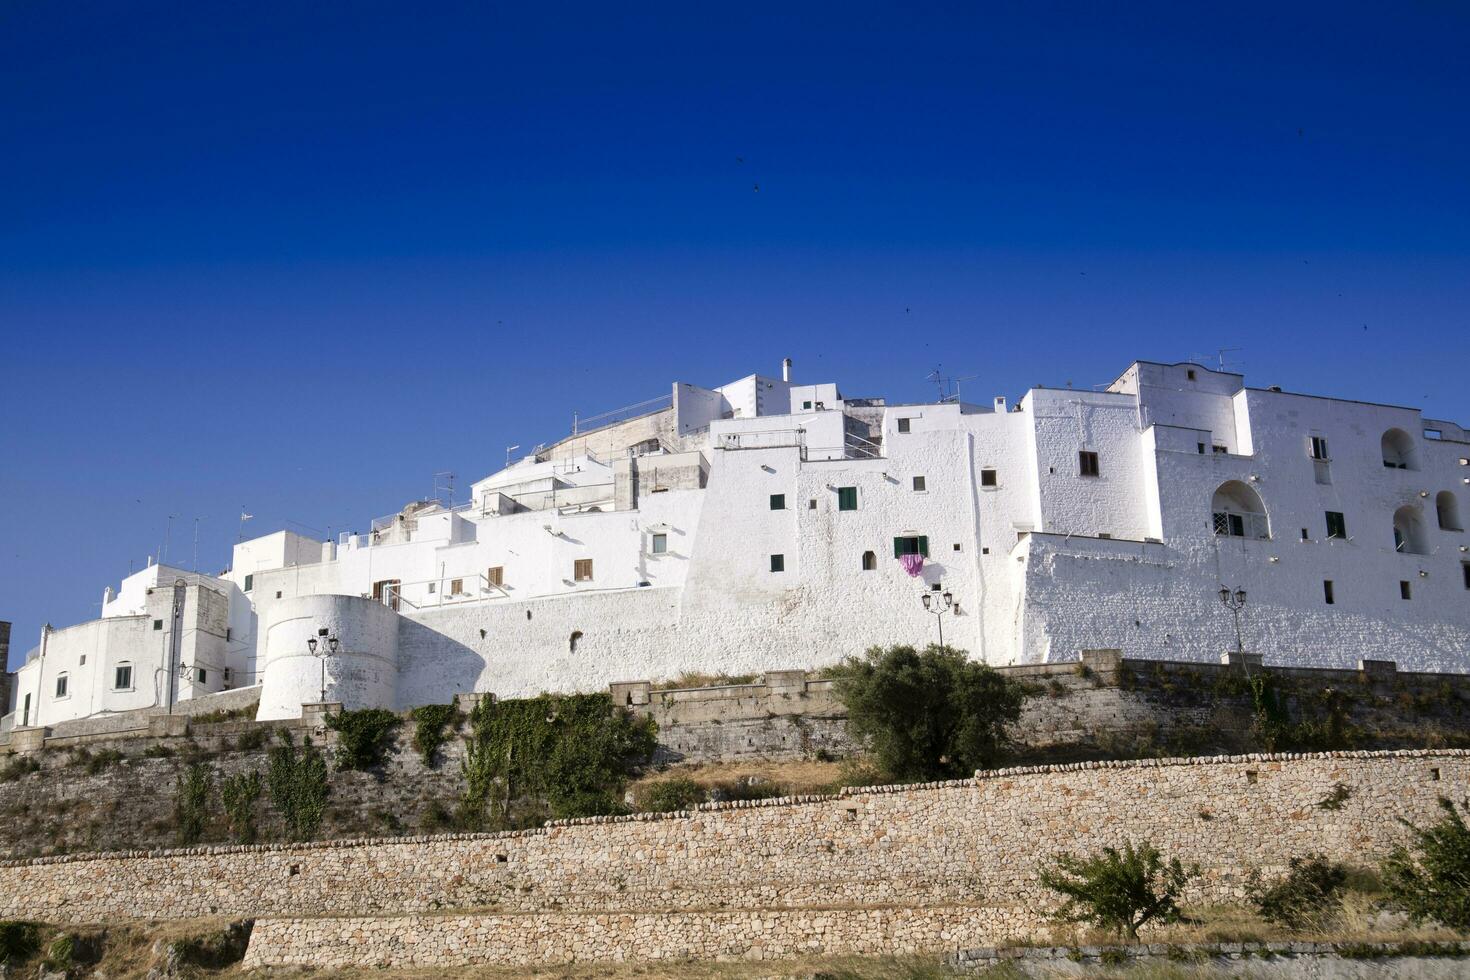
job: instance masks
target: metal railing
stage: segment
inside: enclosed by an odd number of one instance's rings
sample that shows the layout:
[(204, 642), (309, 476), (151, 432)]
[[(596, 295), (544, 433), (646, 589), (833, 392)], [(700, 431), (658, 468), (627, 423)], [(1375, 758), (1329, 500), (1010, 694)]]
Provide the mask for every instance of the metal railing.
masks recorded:
[(717, 448), (729, 451), (791, 447), (796, 447), (804, 450), (806, 443), (806, 429), (791, 429), (765, 430), (721, 433), (718, 438)]
[(664, 408), (672, 406), (672, 394), (662, 396), (583, 418), (574, 412), (573, 420), (572, 435), (577, 436), (627, 420), (660, 411)]

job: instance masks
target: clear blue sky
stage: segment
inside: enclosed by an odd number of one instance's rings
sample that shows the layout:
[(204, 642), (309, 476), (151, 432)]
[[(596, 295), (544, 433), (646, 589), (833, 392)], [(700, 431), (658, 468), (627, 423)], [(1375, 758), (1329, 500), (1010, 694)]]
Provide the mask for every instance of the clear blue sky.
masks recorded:
[(7, 1), (0, 8), (0, 615), (15, 622), (12, 664), (35, 642), (43, 621), (65, 626), (96, 615), (101, 591), (160, 548), (172, 513), (171, 562), (190, 565), (196, 516), (201, 569), (224, 568), (243, 504), (260, 534), (295, 520), (315, 529), (356, 527), (430, 491), (435, 470), (456, 470), (462, 487), (501, 464), (505, 447), (558, 437), (572, 418), (661, 394), (673, 379), (712, 385), (795, 358), (800, 380), (837, 380), (848, 393), (920, 398), (937, 363), (978, 399), (1044, 384), (1107, 382), (1135, 358), (1178, 360), (1226, 346), (1251, 383), (1423, 407), (1427, 414), (1470, 422), (1465, 375), (1470, 334), (1470, 6), (1448, 0), (1394, 4), (1047, 4), (635, 5)]

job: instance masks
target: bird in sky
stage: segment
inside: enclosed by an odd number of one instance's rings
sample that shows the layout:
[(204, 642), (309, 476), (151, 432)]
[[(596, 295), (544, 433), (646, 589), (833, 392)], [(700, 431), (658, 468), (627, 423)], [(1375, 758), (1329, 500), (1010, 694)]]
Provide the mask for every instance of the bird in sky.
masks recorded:
[(753, 186), (753, 191), (758, 193), (760, 189), (759, 185), (760, 184), (756, 183)]

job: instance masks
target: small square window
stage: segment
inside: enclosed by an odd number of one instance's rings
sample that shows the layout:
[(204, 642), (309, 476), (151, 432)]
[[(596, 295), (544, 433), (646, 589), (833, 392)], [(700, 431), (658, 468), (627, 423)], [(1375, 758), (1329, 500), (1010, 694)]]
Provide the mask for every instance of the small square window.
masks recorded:
[(282, 598), (283, 592), (278, 590), (275, 594), (275, 598), (278, 599)]
[(574, 561), (574, 581), (580, 582), (585, 581), (591, 581), (593, 578), (593, 563), (592, 559), (578, 559)]
[(1191, 381), (1196, 380), (1196, 371), (1192, 369), (1187, 369), (1187, 379)]
[(998, 485), (997, 480), (997, 471), (994, 469), (981, 469), (981, 487), (995, 487)]
[[(84, 666), (87, 662), (87, 654), (81, 654), (79, 660), (79, 665)], [(227, 627), (227, 635), (226, 639), (229, 640), (229, 630)]]
[(198, 668), (198, 683), (203, 684), (207, 683), (207, 669), (203, 668)]
[(812, 401), (808, 400), (803, 402), (801, 407), (805, 410), (810, 410), (812, 407)]
[(912, 487), (915, 492), (927, 492), (926, 483), (926, 478), (923, 476), (914, 476), (912, 479)]
[(1205, 454), (1206, 444), (1202, 442), (1197, 442), (1197, 454)]
[(161, 631), (163, 628), (163, 619), (154, 619), (152, 627), (154, 631)]
[(433, 582), (429, 582), (427, 586), (427, 590), (429, 594), (435, 594), (437, 589), (437, 583)]
[(1098, 453), (1093, 451), (1079, 451), (1079, 475), (1086, 477), (1096, 477), (1100, 476)]
[(1335, 603), (1334, 584), (1332, 580), (1324, 580), (1323, 584), (1324, 598), (1325, 604), (1331, 605)]
[(662, 533), (652, 534), (651, 543), (651, 552), (654, 554), (663, 554), (667, 553), (667, 534)]
[(960, 543), (953, 543), (953, 552), (960, 552), (962, 549)]
[(906, 417), (897, 419), (897, 432), (902, 433), (911, 433), (911, 419)]
[(450, 586), (450, 594), (455, 596), (464, 594), (464, 586), (462, 578), (452, 579)]
[(489, 584), (498, 587), (503, 586), (504, 582), (504, 566), (494, 566), (487, 569), (486, 577)]
[(769, 509), (774, 511), (785, 510), (785, 498), (784, 494), (771, 494), (769, 498)]
[(1310, 540), (1309, 529), (1305, 528), (1301, 528), (1301, 538), (1304, 542)]
[(243, 592), (251, 592), (253, 588), (253, 574), (247, 574), (244, 579)]
[(817, 509), (817, 499), (809, 499), (808, 509), (813, 510)]
[(773, 554), (769, 556), (770, 571), (774, 573), (784, 572), (785, 567), (784, 562), (784, 555), (780, 554)]
[(982, 547), (982, 555), (987, 555), (990, 553), (990, 549), (987, 547)]
[(856, 487), (840, 487), (837, 489), (838, 497), (838, 507), (839, 511), (855, 511), (857, 507), (858, 496)]
[(1412, 596), (1411, 582), (1406, 580), (1401, 580), (1399, 584), (1400, 599), (1405, 600), (1411, 600)]

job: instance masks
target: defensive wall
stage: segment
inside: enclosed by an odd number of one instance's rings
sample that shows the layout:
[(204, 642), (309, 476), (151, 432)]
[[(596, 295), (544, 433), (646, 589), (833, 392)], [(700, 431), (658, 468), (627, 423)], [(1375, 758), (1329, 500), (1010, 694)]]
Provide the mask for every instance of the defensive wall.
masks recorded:
[(1146, 839), (1201, 871), (1190, 902), (1238, 900), (1249, 871), (1279, 872), (1293, 856), (1315, 853), (1361, 865), (1378, 859), (1410, 833), (1401, 821), (1434, 821), (1440, 797), (1464, 798), (1470, 785), (1470, 752), (1460, 749), (1231, 756), (1002, 769), (944, 783), (847, 789), (833, 795), (703, 805), (690, 812), (556, 821), (531, 831), (283, 845), (208, 847), (17, 860), (0, 864), (0, 918), (69, 923), (224, 916), (257, 918), (247, 965), (435, 965), (740, 956), (951, 950), (1041, 936), (1051, 901), (1036, 884), (1037, 863), (1059, 849), (1081, 852)]

